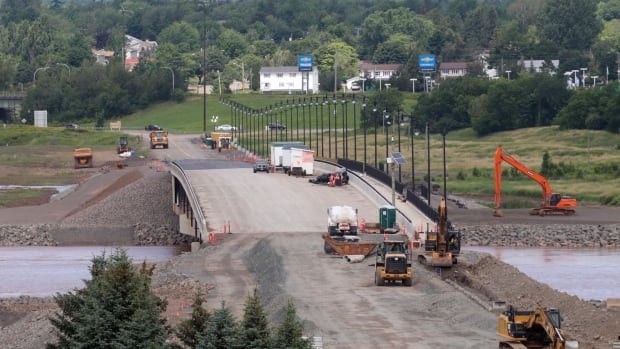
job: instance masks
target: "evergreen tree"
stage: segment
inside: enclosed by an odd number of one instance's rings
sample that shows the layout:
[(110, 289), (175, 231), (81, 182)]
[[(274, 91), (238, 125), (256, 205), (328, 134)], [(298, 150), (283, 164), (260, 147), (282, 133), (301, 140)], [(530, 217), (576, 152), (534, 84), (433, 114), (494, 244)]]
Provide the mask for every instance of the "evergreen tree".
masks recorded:
[(285, 319), (278, 328), (275, 339), (275, 348), (284, 349), (312, 349), (312, 342), (308, 339), (302, 339), (304, 327), (303, 322), (297, 318), (295, 305), (290, 300), (287, 306)]
[(240, 334), (240, 344), (245, 348), (262, 349), (260, 348), (268, 349), (272, 348), (269, 326), (266, 315), (256, 288), (255, 287), (253, 294), (248, 296), (245, 306), (244, 317), (241, 323)]
[(203, 294), (197, 291), (194, 298), (194, 301), (192, 305), (192, 313), (191, 318), (182, 321), (176, 326), (175, 331), (176, 336), (180, 339), (182, 343), (191, 348), (195, 348), (198, 343), (198, 338), (201, 333), (206, 333), (211, 314), (202, 306), (206, 301)]
[(56, 330), (59, 341), (55, 344), (47, 344), (48, 348), (166, 348), (165, 342), (168, 337), (168, 330), (160, 313), (166, 308), (166, 303), (152, 293), (150, 289), (150, 282), (153, 269), (143, 264), (140, 270), (135, 269), (125, 251), (119, 248), (108, 258), (103, 254), (94, 258), (90, 270), (92, 280), (85, 281), (85, 287), (75, 292), (56, 296), (55, 300), (61, 310), (49, 319)]
[(224, 302), (222, 302), (221, 308), (213, 312), (207, 327), (206, 332), (199, 335), (197, 349), (226, 349), (243, 348), (238, 345), (238, 335), (237, 337), (238, 326), (229, 308), (226, 307)]

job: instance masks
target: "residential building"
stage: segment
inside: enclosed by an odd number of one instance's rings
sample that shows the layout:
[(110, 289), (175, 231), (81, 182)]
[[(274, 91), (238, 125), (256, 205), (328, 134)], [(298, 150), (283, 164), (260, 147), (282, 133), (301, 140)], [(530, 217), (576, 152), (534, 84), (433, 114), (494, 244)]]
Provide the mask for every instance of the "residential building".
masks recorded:
[(125, 35), (126, 39), (126, 43), (124, 49), (124, 64), (127, 71), (132, 71), (134, 67), (138, 64), (141, 59), (148, 57), (157, 49), (158, 44), (154, 41), (144, 40), (146, 41), (141, 40), (129, 35)]
[(319, 93), (318, 69), (315, 65), (310, 72), (300, 72), (298, 66), (280, 66), (278, 67), (262, 67), (260, 70), (260, 89), (261, 93), (286, 93), (290, 94), (297, 93), (302, 93), (315, 94)]
[(441, 79), (456, 78), (464, 76), (467, 74), (467, 67), (469, 63), (465, 62), (442, 62), (439, 67), (440, 77)]
[(104, 49), (98, 50), (92, 47), (91, 51), (95, 57), (97, 63), (105, 65), (109, 63), (113, 58), (115, 54), (115, 52), (114, 51), (102, 50)]
[(559, 66), (559, 60), (551, 60), (550, 65), (544, 62), (546, 60), (535, 60), (532, 59), (528, 60), (523, 60), (521, 63), (522, 68), (527, 72), (536, 73), (547, 71), (552, 75), (555, 74)]
[(362, 61), (360, 65), (360, 77), (368, 79), (379, 80), (380, 84), (385, 82), (395, 75), (401, 67), (401, 64), (375, 64), (371, 62), (366, 61)]

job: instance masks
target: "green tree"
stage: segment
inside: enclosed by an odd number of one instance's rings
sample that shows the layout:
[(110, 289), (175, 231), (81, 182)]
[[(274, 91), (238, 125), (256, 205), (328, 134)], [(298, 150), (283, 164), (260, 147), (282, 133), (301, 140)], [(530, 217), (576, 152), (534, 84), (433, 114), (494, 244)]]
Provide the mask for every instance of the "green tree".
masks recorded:
[(308, 339), (303, 338), (304, 327), (303, 322), (297, 317), (295, 305), (289, 301), (286, 308), (286, 314), (284, 320), (277, 329), (275, 337), (275, 348), (280, 349), (312, 349), (312, 342)]
[(167, 27), (160, 32), (157, 38), (158, 44), (168, 43), (172, 45), (181, 52), (189, 52), (198, 50), (201, 47), (200, 34), (198, 30), (185, 21), (176, 22)]
[(138, 270), (132, 265), (132, 261), (123, 249), (118, 249), (108, 257), (103, 254), (94, 258), (90, 269), (91, 279), (86, 281), (83, 289), (54, 297), (61, 310), (49, 319), (56, 330), (58, 343), (48, 344), (46, 348), (165, 348), (169, 332), (161, 315), (167, 304), (151, 292), (150, 287), (152, 268), (148, 268), (145, 264)]
[(267, 349), (271, 349), (272, 347), (271, 335), (265, 311), (261, 303), (261, 299), (256, 288), (254, 288), (253, 295), (249, 295), (246, 300), (243, 320), (240, 322), (240, 333), (239, 343), (243, 348)]
[[(320, 47), (313, 53), (320, 72), (325, 73), (331, 72), (340, 81), (358, 75), (359, 65), (359, 61), (357, 53), (353, 47), (341, 41), (334, 41)], [(337, 90), (339, 84), (332, 79), (331, 81), (322, 81), (320, 82), (328, 91), (333, 85)]]
[(207, 326), (206, 333), (202, 333), (198, 338), (198, 342), (197, 349), (221, 349), (242, 348), (238, 346), (238, 326), (229, 308), (222, 301), (221, 308), (214, 311)]
[(0, 19), (2, 24), (15, 23), (22, 21), (33, 21), (41, 14), (41, 0), (3, 0), (0, 4)]
[(539, 24), (542, 36), (552, 42), (556, 42), (561, 48), (583, 50), (588, 49), (602, 29), (602, 24), (596, 13), (598, 0), (547, 0), (542, 11)]
[(203, 304), (207, 302), (202, 293), (198, 292), (194, 295), (194, 300), (192, 304), (192, 313), (190, 318), (183, 320), (176, 326), (174, 331), (176, 335), (181, 341), (182, 343), (191, 348), (195, 348), (198, 344), (199, 334), (206, 333), (211, 314), (204, 308)]
[(361, 55), (370, 57), (376, 49), (378, 45), (388, 40), (391, 35), (399, 33), (408, 35), (423, 47), (427, 48), (429, 39), (435, 31), (435, 25), (428, 19), (416, 14), (410, 10), (405, 8), (395, 8), (383, 11), (376, 11), (367, 16), (364, 20), (361, 26), (360, 33)]

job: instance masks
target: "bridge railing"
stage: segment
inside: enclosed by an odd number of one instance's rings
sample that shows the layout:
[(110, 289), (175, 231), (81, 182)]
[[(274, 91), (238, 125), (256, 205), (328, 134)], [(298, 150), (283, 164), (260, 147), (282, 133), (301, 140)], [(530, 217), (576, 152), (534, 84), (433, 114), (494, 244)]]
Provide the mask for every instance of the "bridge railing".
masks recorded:
[(200, 206), (200, 202), (190, 182), (189, 178), (180, 165), (174, 161), (169, 162), (171, 174), (181, 181), (183, 188), (185, 188), (187, 194), (190, 200), (190, 205), (193, 211), (195, 219), (194, 223), (198, 228), (200, 232), (200, 236), (201, 240), (208, 235), (206, 223), (206, 219), (203, 211)]

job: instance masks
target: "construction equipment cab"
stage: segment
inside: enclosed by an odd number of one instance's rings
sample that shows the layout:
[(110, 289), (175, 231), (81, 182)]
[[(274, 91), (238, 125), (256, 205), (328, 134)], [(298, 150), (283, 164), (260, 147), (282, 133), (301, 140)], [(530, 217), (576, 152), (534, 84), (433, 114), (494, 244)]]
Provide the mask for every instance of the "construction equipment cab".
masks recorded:
[(412, 286), (413, 273), (411, 263), (410, 252), (408, 246), (408, 240), (404, 240), (394, 241), (386, 240), (380, 243), (377, 250), (375, 264), (375, 285), (381, 286), (399, 281), (405, 286)]
[(561, 327), (561, 318), (559, 310), (552, 308), (538, 308), (533, 311), (519, 311), (510, 306), (498, 317), (498, 330), (497, 334), (502, 338), (499, 344), (499, 349), (526, 349), (530, 348), (553, 349), (577, 349), (579, 346), (577, 341), (567, 340), (566, 336)]
[(131, 151), (131, 148), (129, 147), (128, 138), (127, 136), (120, 136), (119, 139), (119, 145), (117, 149), (117, 153), (119, 154)]
[(530, 212), (531, 215), (538, 215), (542, 216), (549, 215), (574, 215), (577, 202), (575, 198), (552, 192), (551, 186), (546, 178), (540, 174), (528, 168), (511, 155), (503, 150), (501, 146), (496, 149), (494, 162), (495, 166), (495, 205), (494, 216), (502, 217), (503, 213), (500, 208), (501, 202), (501, 186), (502, 174), (501, 163), (504, 161), (531, 179), (535, 181), (541, 186), (543, 194), (543, 201), (539, 208), (533, 208)]

